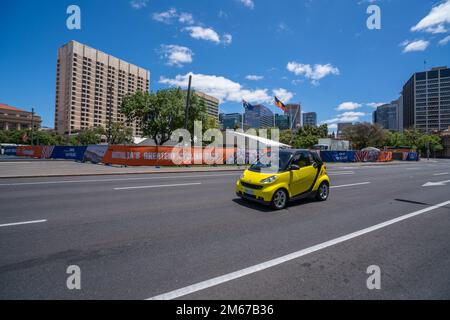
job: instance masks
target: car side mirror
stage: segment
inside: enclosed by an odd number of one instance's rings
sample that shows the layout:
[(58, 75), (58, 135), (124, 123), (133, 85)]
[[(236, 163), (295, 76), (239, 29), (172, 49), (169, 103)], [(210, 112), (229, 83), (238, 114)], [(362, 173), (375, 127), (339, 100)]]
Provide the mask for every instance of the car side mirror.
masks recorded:
[(318, 169), (319, 165), (315, 162), (314, 161), (313, 166), (315, 169)]
[(300, 167), (297, 165), (291, 165), (290, 168), (291, 171), (295, 171), (300, 170)]

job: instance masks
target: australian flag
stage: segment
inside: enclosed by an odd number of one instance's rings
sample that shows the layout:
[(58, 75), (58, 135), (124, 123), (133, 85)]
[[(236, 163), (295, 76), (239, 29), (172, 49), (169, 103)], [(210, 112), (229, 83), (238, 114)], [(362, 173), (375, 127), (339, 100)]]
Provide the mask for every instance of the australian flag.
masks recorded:
[(255, 107), (249, 103), (247, 101), (243, 100), (243, 105), (245, 109), (245, 110), (252, 111), (253, 111)]

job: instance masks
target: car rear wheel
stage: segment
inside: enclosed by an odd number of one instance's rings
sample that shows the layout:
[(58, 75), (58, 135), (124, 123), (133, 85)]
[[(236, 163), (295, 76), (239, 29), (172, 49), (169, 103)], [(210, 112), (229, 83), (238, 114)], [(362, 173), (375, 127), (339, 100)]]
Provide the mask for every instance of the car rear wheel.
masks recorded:
[(319, 187), (316, 194), (316, 200), (321, 201), (325, 201), (327, 200), (329, 196), (330, 190), (329, 184), (326, 182), (322, 182)]
[(288, 200), (288, 196), (286, 191), (283, 189), (279, 189), (281, 190), (276, 191), (273, 197), (272, 202), (272, 207), (276, 210), (281, 210), (285, 208), (286, 208)]

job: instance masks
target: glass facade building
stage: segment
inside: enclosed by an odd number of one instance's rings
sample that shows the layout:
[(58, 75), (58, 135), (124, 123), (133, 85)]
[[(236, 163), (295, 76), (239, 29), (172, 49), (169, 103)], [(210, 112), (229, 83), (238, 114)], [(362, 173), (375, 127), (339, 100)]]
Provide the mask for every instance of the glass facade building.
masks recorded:
[(373, 123), (380, 125), (384, 129), (392, 131), (400, 131), (399, 118), (399, 106), (398, 101), (394, 101), (389, 104), (382, 105), (378, 107), (376, 111), (374, 111), (373, 116)]
[(252, 128), (256, 129), (265, 128), (269, 128), (274, 127), (274, 114), (270, 109), (263, 105), (255, 105), (250, 108), (246, 109), (245, 114), (245, 128)]
[(303, 126), (312, 126), (316, 127), (317, 125), (317, 114), (318, 113), (314, 112), (303, 113)]
[(407, 81), (403, 88), (403, 125), (405, 129), (412, 128), (416, 128), (424, 132), (433, 132), (442, 131), (448, 129), (450, 125), (450, 69), (446, 67), (433, 68), (429, 71), (416, 73)]

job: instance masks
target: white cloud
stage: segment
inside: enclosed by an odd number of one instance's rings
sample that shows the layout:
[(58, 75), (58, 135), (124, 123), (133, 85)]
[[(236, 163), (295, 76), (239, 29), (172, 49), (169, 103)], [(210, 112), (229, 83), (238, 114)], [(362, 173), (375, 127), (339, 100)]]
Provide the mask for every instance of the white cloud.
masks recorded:
[(339, 75), (340, 73), (339, 69), (330, 64), (323, 65), (319, 64), (312, 65), (308, 64), (302, 64), (295, 62), (289, 62), (287, 65), (287, 70), (293, 73), (298, 76), (298, 75), (302, 75), (311, 81), (315, 85), (317, 85), (321, 79), (329, 75)]
[(289, 102), (294, 96), (294, 94), (290, 92), (285, 89), (281, 88), (277, 89), (274, 89), (272, 93), (284, 103), (289, 103)]
[(247, 75), (246, 78), (247, 80), (254, 81), (259, 81), (264, 79), (264, 77), (263, 76), (253, 75)]
[(361, 104), (354, 102), (343, 102), (345, 103), (341, 103), (336, 109), (338, 111), (351, 110), (355, 110), (361, 108), (362, 106)]
[(194, 19), (192, 14), (188, 13), (180, 13), (178, 16), (178, 21), (181, 23), (188, 24), (192, 24), (194, 23)]
[(217, 43), (220, 43), (220, 37), (216, 31), (211, 28), (206, 28), (199, 26), (195, 26), (191, 27), (188, 27), (183, 30), (185, 30), (189, 31), (192, 38), (210, 41)]
[(439, 41), (439, 45), (444, 46), (450, 42), (450, 35), (446, 37)]
[(231, 34), (224, 34), (223, 37), (223, 43), (226, 45), (230, 45), (232, 42), (233, 38)]
[(131, 0), (130, 3), (131, 7), (135, 9), (141, 9), (147, 6), (148, 2), (148, 0)]
[(358, 122), (362, 119), (360, 118), (367, 115), (368, 114), (361, 112), (345, 112), (341, 114), (340, 114), (335, 118), (328, 120), (322, 122), (322, 124), (326, 124), (331, 128), (336, 128), (338, 123), (349, 123)]
[(177, 16), (177, 12), (175, 8), (170, 8), (170, 9), (164, 12), (157, 13), (153, 13), (152, 17), (153, 19), (153, 20), (164, 23), (171, 23), (173, 19)]
[(377, 103), (373, 102), (371, 103), (366, 103), (367, 106), (374, 108), (376, 108), (382, 105), (387, 104), (385, 103)]
[(181, 67), (185, 64), (187, 64), (192, 63), (193, 59), (193, 53), (189, 48), (181, 46), (175, 45), (161, 45), (163, 57), (164, 56), (168, 61), (167, 62), (168, 65)]
[(444, 32), (445, 28), (445, 24), (450, 24), (450, 0), (448, 0), (432, 8), (428, 15), (423, 18), (420, 22), (410, 29), (414, 32), (419, 31), (423, 31), (433, 33), (440, 33)]
[(408, 41), (403, 41), (405, 42), (401, 43), (401, 46), (403, 46), (403, 51), (404, 53), (420, 51), (425, 51), (428, 47), (430, 43), (428, 42), (430, 41), (422, 40), (416, 40), (412, 42)]
[(189, 25), (194, 23), (194, 19), (192, 14), (183, 12), (179, 14), (175, 8), (171, 8), (168, 10), (163, 12), (157, 13), (153, 13), (152, 18), (156, 21), (168, 24), (172, 23), (176, 20), (180, 23), (185, 24), (189, 24)]
[(253, 0), (239, 0), (240, 4), (241, 3), (245, 6), (251, 9), (254, 9), (255, 6)]
[[(252, 103), (270, 103), (274, 99), (269, 93), (269, 89), (255, 89), (253, 90), (244, 88), (241, 84), (221, 76), (189, 73), (184, 75), (178, 75), (172, 79), (161, 77), (159, 81), (162, 84), (185, 88), (187, 87), (189, 75), (193, 75), (193, 80), (192, 85), (194, 89), (213, 96), (224, 102), (235, 102), (240, 103), (243, 99)], [(275, 89), (280, 93), (286, 94), (286, 98), (289, 93), (283, 89)]]

